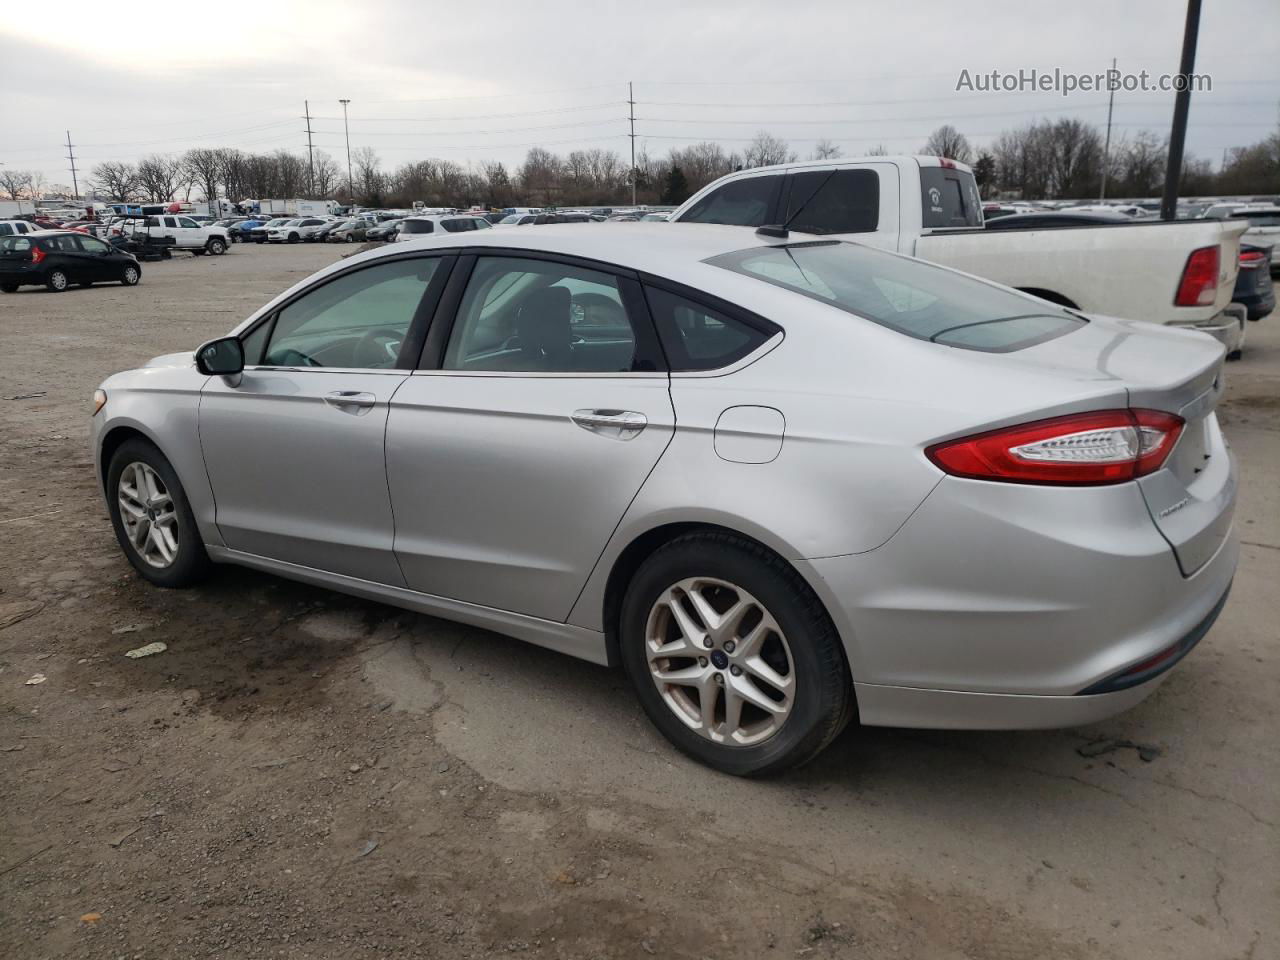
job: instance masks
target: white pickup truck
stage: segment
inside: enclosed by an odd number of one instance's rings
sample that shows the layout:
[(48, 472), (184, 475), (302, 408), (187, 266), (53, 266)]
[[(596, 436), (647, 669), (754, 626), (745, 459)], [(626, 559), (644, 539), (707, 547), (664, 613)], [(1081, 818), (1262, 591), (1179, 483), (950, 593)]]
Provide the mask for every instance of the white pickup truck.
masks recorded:
[[(187, 250), (198, 256), (207, 253), (221, 255), (226, 252), (230, 245), (229, 231), (225, 228), (201, 223), (187, 216), (179, 215), (155, 215), (146, 217), (145, 228), (153, 237), (172, 237), (175, 242), (173, 248)], [(108, 228), (108, 236), (130, 235), (134, 230), (144, 229), (139, 220), (126, 218)]]
[(711, 183), (679, 207), (669, 220), (754, 226), (786, 225), (790, 231), (864, 243), (958, 269), (1087, 313), (1192, 327), (1213, 335), (1235, 356), (1243, 345), (1244, 309), (1229, 305), (1238, 269), (1240, 237), (1247, 225), (1215, 220), (1144, 221), (1102, 226), (984, 231), (981, 199), (971, 170), (963, 164), (935, 157), (907, 156), (806, 162), (738, 171)]

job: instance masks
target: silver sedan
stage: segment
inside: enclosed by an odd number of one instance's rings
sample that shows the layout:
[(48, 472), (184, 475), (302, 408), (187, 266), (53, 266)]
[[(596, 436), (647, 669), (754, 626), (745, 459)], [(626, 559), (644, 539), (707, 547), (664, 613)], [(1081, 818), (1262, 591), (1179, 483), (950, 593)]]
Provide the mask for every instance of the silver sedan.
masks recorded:
[(91, 441), (106, 503), (124, 554), (144, 578), (163, 587), (191, 586), (216, 563), (234, 563), (504, 633), (594, 662), (623, 666), (652, 722), (683, 752), (737, 775), (773, 773), (813, 758), (855, 716), (862, 724), (962, 728), (1047, 728), (1095, 721), (1139, 703), (1207, 631), (1223, 605), (1238, 558), (1231, 527), (1237, 472), (1215, 418), (1223, 348), (1202, 334), (1082, 315), (967, 275), (853, 244), (724, 226), (637, 224), (486, 231), (409, 241), (334, 264), (272, 300), (225, 337), (108, 378), (97, 393)]

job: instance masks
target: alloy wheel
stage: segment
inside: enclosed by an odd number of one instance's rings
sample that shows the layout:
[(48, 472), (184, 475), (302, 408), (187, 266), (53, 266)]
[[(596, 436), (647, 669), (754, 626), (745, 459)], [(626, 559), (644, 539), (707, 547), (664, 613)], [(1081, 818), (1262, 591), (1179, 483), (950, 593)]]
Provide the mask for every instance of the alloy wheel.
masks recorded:
[(60, 271), (54, 271), (49, 278), (49, 283), (54, 290), (60, 291), (64, 290), (68, 287), (69, 283), (67, 276)]
[(179, 546), (177, 534), (178, 519), (173, 499), (159, 474), (146, 463), (136, 461), (127, 465), (122, 472), (118, 483), (117, 496), (121, 520), (130, 545), (140, 558), (150, 566), (161, 569), (170, 566), (177, 557)]
[(125, 267), (123, 279), (126, 285), (133, 285), (137, 283), (139, 278), (139, 274), (137, 268), (132, 266)]
[(651, 678), (668, 708), (689, 728), (709, 741), (728, 746), (753, 746), (777, 734), (791, 714), (796, 691), (795, 666), (785, 635), (764, 605), (747, 591), (727, 581), (710, 578), (688, 578), (666, 589), (652, 606), (646, 623), (645, 650)]

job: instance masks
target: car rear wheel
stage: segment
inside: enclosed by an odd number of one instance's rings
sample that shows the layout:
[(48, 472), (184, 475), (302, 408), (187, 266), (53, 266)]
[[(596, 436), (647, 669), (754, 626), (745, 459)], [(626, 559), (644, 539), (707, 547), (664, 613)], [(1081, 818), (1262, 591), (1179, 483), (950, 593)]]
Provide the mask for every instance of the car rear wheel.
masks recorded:
[(18, 289), (18, 284), (5, 284), (0, 284), (0, 292), (9, 293), (15, 293)]
[(226, 250), (226, 243), (220, 238), (213, 238), (209, 240), (207, 247), (209, 253), (216, 256), (224, 254)]
[(172, 466), (154, 445), (138, 437), (124, 442), (112, 455), (107, 474), (108, 503), (111, 520), (119, 543), (133, 567), (147, 580), (159, 586), (173, 588), (191, 585), (207, 574), (210, 563), (183, 488)]
[(838, 634), (817, 597), (789, 564), (758, 544), (728, 534), (704, 532), (678, 538), (653, 553), (636, 572), (623, 601), (620, 626), (621, 658), (644, 709), (657, 728), (679, 749), (703, 763), (730, 774), (756, 777), (778, 773), (811, 760), (842, 730), (854, 713), (852, 686)]
[(61, 270), (54, 270), (49, 272), (46, 279), (46, 285), (49, 290), (53, 292), (61, 292), (66, 290), (69, 285), (69, 279), (65, 272)]
[(136, 285), (140, 280), (140, 271), (135, 265), (127, 265), (122, 272), (121, 281), (123, 285), (128, 286)]

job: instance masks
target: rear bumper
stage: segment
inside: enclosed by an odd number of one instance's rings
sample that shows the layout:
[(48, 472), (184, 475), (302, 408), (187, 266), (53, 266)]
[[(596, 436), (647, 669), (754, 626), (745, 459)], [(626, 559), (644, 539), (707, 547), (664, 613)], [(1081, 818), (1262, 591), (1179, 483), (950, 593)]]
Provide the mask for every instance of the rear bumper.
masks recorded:
[(990, 729), (1070, 726), (1119, 713), (1147, 696), (1186, 649), (1163, 659), (1148, 674), (1138, 671), (1133, 685), (1120, 690), (1106, 684), (1209, 630), (1235, 572), (1239, 547), (1230, 532), (1195, 574), (1184, 577), (1172, 550), (1153, 522), (1137, 484), (1073, 489), (986, 483), (946, 477), (890, 542), (868, 553), (800, 562), (800, 568), (831, 612), (843, 640), (856, 687), (861, 722), (871, 725)]
[(1232, 303), (1211, 319), (1194, 323), (1178, 323), (1170, 324), (1205, 333), (1213, 337), (1223, 344), (1229, 354), (1244, 348), (1244, 326), (1247, 316), (1247, 310), (1240, 304)]

